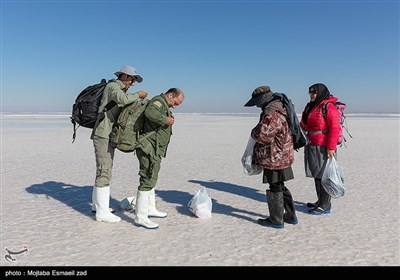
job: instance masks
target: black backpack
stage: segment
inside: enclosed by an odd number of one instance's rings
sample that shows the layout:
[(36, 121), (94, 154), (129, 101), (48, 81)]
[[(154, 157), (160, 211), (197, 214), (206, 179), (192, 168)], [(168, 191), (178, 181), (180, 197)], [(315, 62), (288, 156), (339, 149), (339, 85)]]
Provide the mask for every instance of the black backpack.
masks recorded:
[(293, 138), (293, 142), (294, 148), (297, 151), (308, 143), (308, 139), (300, 125), (299, 122), (298, 118), (296, 114), (294, 105), (290, 99), (283, 93), (274, 93), (279, 96), (282, 102), (284, 107), (287, 111), (288, 117), (288, 122), (291, 132)]
[[(75, 141), (76, 135), (76, 130), (81, 126), (88, 128), (93, 128), (99, 115), (98, 111), (101, 101), (104, 90), (107, 84), (116, 80), (112, 79), (107, 82), (106, 79), (102, 79), (98, 84), (91, 85), (85, 88), (77, 97), (72, 107), (72, 114), (70, 118), (73, 125), (73, 142)], [(105, 107), (101, 115), (104, 119), (104, 112), (109, 110), (117, 104), (113, 101), (110, 101)], [(75, 127), (77, 123), (79, 126)]]

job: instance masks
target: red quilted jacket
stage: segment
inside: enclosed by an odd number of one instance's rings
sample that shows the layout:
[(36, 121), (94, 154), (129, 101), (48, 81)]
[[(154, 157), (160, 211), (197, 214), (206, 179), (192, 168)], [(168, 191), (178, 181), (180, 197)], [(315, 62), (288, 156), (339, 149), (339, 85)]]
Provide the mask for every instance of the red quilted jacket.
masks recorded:
[[(328, 99), (323, 101), (312, 111), (310, 113), (307, 120), (307, 124), (301, 121), (300, 125), (306, 132), (311, 145), (324, 146), (331, 150), (335, 150), (341, 133), (340, 114), (335, 105), (330, 102), (335, 102), (339, 99), (333, 96)], [(326, 115), (326, 120), (322, 114), (322, 109), (325, 103), (328, 103)]]

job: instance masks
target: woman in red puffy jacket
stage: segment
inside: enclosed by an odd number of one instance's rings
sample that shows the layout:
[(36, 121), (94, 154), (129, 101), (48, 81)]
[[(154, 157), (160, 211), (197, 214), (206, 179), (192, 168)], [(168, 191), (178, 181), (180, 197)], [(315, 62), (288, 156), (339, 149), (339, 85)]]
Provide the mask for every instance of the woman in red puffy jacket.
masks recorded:
[[(318, 200), (314, 203), (307, 203), (310, 214), (318, 215), (331, 213), (331, 197), (321, 185), (321, 180), (324, 169), (328, 159), (332, 157), (336, 157), (336, 149), (341, 134), (340, 113), (334, 103), (339, 99), (331, 95), (328, 89), (324, 84), (316, 83), (309, 87), (310, 102), (306, 105), (302, 114), (301, 127), (306, 131), (309, 142), (305, 147), (304, 152), (304, 159), (306, 176), (314, 178)], [(323, 108), (326, 108), (326, 113), (323, 115)]]

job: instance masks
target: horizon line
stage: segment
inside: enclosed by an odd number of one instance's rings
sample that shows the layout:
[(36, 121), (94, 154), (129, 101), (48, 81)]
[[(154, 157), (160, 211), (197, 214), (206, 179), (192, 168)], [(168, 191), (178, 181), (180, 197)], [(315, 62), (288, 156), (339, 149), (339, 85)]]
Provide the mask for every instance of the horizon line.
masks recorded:
[[(9, 116), (55, 116), (70, 117), (72, 113), (66, 112), (0, 112), (0, 115)], [(188, 115), (259, 115), (259, 112), (177, 112), (173, 114)], [(345, 113), (345, 116), (350, 116), (371, 115), (391, 115), (400, 116), (400, 112), (364, 112), (352, 113), (348, 112), (350, 113)], [(302, 113), (295, 112), (297, 115), (301, 115)]]

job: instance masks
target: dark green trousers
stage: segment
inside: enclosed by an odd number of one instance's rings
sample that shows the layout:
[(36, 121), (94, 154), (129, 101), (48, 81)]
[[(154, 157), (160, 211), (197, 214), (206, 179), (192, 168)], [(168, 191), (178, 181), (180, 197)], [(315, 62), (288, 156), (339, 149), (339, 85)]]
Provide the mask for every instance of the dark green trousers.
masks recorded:
[(139, 161), (139, 171), (138, 175), (140, 176), (140, 184), (138, 188), (139, 191), (149, 191), (155, 187), (157, 182), (158, 176), (160, 170), (161, 158), (160, 156), (151, 156), (144, 153), (141, 149), (137, 149), (136, 154)]

